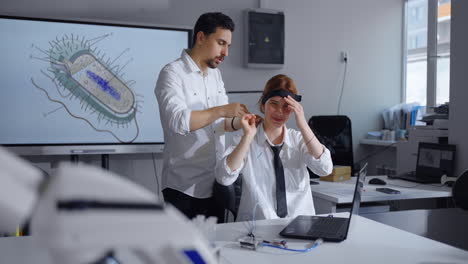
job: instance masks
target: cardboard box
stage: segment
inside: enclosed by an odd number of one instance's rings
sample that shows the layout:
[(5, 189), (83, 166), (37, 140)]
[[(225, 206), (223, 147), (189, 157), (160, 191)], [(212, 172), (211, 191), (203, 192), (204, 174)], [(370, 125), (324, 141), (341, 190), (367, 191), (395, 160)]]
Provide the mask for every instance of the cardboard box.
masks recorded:
[(324, 181), (328, 181), (335, 182), (349, 180), (351, 176), (351, 167), (349, 166), (340, 166), (336, 165), (338, 166), (334, 166), (332, 173), (330, 175), (322, 177), (320, 177), (320, 180)]

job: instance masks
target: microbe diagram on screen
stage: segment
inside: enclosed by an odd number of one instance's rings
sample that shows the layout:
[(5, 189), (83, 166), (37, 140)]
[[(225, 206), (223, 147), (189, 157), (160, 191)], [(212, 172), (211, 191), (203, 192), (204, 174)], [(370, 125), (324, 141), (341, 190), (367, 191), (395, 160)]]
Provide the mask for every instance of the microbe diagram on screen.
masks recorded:
[(112, 33), (105, 35), (88, 39), (83, 36), (69, 35), (57, 36), (56, 39), (50, 40), (48, 49), (44, 49), (33, 44), (32, 47), (47, 57), (41, 57), (30, 55), (31, 59), (37, 59), (48, 63), (41, 72), (46, 81), (40, 83), (33, 78), (31, 80), (33, 86), (43, 92), (46, 99), (59, 105), (59, 107), (43, 115), (46, 117), (55, 112), (63, 109), (73, 118), (81, 120), (97, 132), (107, 133), (122, 143), (131, 143), (138, 137), (139, 131), (137, 116), (139, 105), (143, 103), (142, 96), (135, 93), (132, 88), (136, 82), (124, 79), (124, 69), (134, 58), (128, 59), (123, 65), (117, 62), (129, 49), (123, 50), (114, 60), (107, 56), (96, 47), (97, 43), (111, 37)]

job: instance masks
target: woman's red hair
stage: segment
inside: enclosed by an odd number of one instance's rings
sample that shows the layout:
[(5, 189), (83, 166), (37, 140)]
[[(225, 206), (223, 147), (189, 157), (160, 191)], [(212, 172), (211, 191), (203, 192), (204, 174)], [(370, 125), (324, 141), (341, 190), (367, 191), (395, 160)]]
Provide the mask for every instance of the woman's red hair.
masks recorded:
[(278, 74), (267, 81), (261, 97), (260, 98), (258, 102), (260, 110), (263, 114), (262, 105), (262, 103), (261, 103), (263, 99), (269, 92), (279, 90), (285, 90), (290, 92), (294, 94), (297, 94), (297, 89), (295, 85), (293, 80), (289, 77), (283, 74)]

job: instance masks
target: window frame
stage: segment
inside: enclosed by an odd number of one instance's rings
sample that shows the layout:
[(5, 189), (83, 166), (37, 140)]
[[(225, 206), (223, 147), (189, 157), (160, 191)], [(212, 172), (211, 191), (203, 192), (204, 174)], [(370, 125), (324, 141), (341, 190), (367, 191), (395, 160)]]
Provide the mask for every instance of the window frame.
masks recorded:
[[(427, 66), (426, 77), (427, 81), (426, 88), (426, 106), (428, 111), (436, 106), (437, 80), (437, 63), (438, 59), (437, 48), (438, 8), (438, 0), (428, 0), (428, 13), (427, 36), (427, 49), (426, 58)], [(402, 49), (402, 91), (401, 101), (406, 103), (406, 95), (407, 89), (406, 85), (407, 77), (407, 58), (408, 50), (407, 52), (408, 30), (408, 4), (410, 0), (404, 0), (403, 12)]]

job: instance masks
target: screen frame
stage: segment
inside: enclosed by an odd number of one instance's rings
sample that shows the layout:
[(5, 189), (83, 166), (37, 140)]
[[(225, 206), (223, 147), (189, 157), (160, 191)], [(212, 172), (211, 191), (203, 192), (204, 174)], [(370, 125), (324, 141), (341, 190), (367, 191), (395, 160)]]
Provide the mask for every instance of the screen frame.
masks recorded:
[[(426, 142), (419, 142), (418, 147), (416, 166), (416, 172), (415, 170), (416, 177), (432, 178), (439, 179), (445, 174), (448, 177), (455, 177), (454, 172), (456, 156), (456, 145), (450, 144), (445, 144)], [(451, 159), (448, 160), (440, 158), (438, 167), (432, 167), (421, 164), (420, 159), (422, 154), (422, 150), (430, 151), (447, 152), (451, 153)], [(445, 168), (445, 165), (440, 164), (441, 160), (445, 160), (449, 163), (447, 168)]]
[[(29, 156), (42, 155), (84, 155), (121, 154), (144, 153), (154, 153), (163, 152), (164, 148), (164, 142), (146, 142), (142, 143), (89, 143), (37, 144), (0, 144), (5, 147), (17, 155)], [(29, 21), (64, 23), (88, 25), (97, 25), (130, 28), (151, 29), (186, 32), (188, 35), (188, 41), (187, 46), (190, 50), (192, 46), (193, 31), (192, 28), (181, 26), (174, 26), (151, 24), (144, 23), (122, 22), (106, 20), (80, 19), (73, 20), (38, 17), (17, 16), (3, 15), (0, 14), (0, 19), (24, 20)]]

